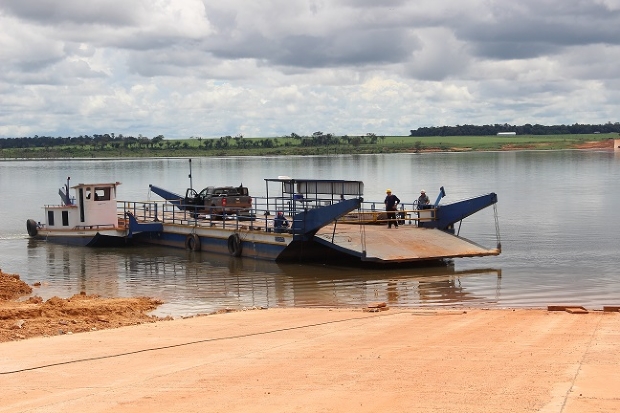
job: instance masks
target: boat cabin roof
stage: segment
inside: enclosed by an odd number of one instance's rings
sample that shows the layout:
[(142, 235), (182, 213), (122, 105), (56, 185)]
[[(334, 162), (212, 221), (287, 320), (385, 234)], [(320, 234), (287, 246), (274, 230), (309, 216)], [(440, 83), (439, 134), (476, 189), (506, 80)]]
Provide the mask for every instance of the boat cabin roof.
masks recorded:
[(116, 182), (114, 183), (80, 183), (76, 185), (71, 187), (71, 189), (86, 187), (115, 187), (121, 184), (121, 182)]
[(363, 181), (342, 180), (316, 179), (295, 179), (285, 176), (280, 176), (277, 178), (265, 178), (267, 185), (271, 182), (277, 182), (282, 184), (282, 192), (285, 194), (293, 194), (297, 193), (306, 194), (335, 195), (333, 194), (348, 195), (354, 195), (359, 196), (363, 195), (364, 189), (364, 185)]

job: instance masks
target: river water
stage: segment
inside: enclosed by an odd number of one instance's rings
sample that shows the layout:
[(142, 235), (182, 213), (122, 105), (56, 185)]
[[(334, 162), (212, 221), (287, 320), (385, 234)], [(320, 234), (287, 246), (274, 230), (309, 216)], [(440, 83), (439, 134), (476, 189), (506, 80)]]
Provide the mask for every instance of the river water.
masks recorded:
[[(55, 296), (67, 297), (80, 292), (105, 296), (152, 296), (166, 301), (154, 314), (178, 316), (206, 313), (225, 308), (317, 306), (326, 307), (362, 307), (370, 302), (384, 301), (393, 307), (445, 306), (458, 307), (544, 307), (549, 304), (568, 303), (595, 308), (620, 303), (620, 154), (608, 151), (519, 151), (503, 152), (351, 155), (332, 156), (193, 158), (191, 164), (192, 183), (197, 190), (209, 185), (247, 185), (252, 195), (265, 196), (265, 179), (285, 175), (297, 178), (364, 180), (366, 200), (382, 201), (388, 187), (404, 202), (412, 202), (424, 188), (433, 201), (443, 185), (446, 191), (444, 203), (496, 191), (502, 254), (496, 257), (456, 259), (448, 266), (413, 268), (352, 268), (314, 264), (287, 264), (162, 248), (94, 249), (60, 246), (27, 238), (26, 219), (43, 220), (43, 204), (59, 204), (58, 190), (70, 175), (71, 183), (120, 181), (119, 199), (131, 201), (159, 199), (148, 191), (151, 183), (182, 194), (189, 185), (190, 162), (186, 159), (0, 161), (0, 267), (4, 272), (16, 273), (28, 283), (42, 282), (34, 293), (45, 299)], [(463, 221), (459, 234), (489, 248), (498, 242), (492, 206)]]

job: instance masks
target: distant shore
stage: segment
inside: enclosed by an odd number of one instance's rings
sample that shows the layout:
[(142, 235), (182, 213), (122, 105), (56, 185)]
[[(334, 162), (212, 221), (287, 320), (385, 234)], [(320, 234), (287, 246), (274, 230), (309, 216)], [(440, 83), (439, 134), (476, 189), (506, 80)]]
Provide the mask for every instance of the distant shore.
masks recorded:
[(463, 152), (490, 151), (587, 149), (600, 150), (613, 150), (615, 134), (592, 134), (588, 135), (513, 136), (503, 136), (407, 137), (387, 137), (373, 143), (353, 144), (343, 143), (332, 145), (324, 145), (306, 146), (290, 138), (245, 138), (245, 140), (261, 142), (272, 141), (268, 146), (231, 144), (223, 148), (206, 147), (203, 142), (190, 139), (165, 142), (170, 145), (120, 148), (121, 147), (70, 146), (23, 148), (0, 148), (0, 160), (61, 159), (109, 159), (158, 158), (215, 157), (240, 156), (315, 156), (398, 153)]

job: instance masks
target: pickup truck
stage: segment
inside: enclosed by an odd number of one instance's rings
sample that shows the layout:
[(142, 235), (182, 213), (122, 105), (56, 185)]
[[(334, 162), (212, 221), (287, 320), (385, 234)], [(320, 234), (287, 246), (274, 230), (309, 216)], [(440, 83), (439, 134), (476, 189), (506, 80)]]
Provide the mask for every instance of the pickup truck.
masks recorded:
[(221, 214), (225, 213), (230, 214), (245, 215), (251, 212), (252, 204), (252, 199), (249, 195), (248, 188), (241, 185), (238, 187), (228, 186), (220, 187), (208, 186), (198, 193), (192, 188), (188, 188), (185, 195), (184, 204), (190, 208), (194, 206), (196, 213)]
[(212, 218), (222, 218), (226, 215), (238, 215), (240, 219), (249, 220), (253, 220), (254, 218), (251, 212), (252, 208), (252, 199), (249, 195), (248, 188), (241, 185), (237, 187), (229, 186), (218, 187), (210, 186), (197, 193), (192, 187), (187, 189), (184, 198), (183, 196), (154, 185), (149, 185), (151, 191), (157, 194), (173, 204), (179, 209), (192, 211), (195, 215), (204, 214), (210, 214)]

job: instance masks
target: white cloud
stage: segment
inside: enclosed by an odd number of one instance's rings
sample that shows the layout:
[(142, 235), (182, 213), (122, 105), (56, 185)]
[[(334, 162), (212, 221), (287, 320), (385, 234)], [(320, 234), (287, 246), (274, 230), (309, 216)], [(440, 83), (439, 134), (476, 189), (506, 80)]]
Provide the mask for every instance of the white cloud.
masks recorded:
[(420, 1), (388, 0), (380, 2), (365, 0), (269, 0), (254, 3), (243, 0), (162, 0), (150, 1), (0, 0), (0, 136), (71, 135), (111, 132), (136, 135), (177, 137), (237, 135), (274, 136), (292, 133), (307, 134), (320, 130), (339, 134), (368, 133), (405, 135), (419, 126), (494, 123), (602, 123), (617, 120), (620, 84), (616, 67), (620, 52), (620, 0), (526, 0), (512, 3), (506, 0)]

